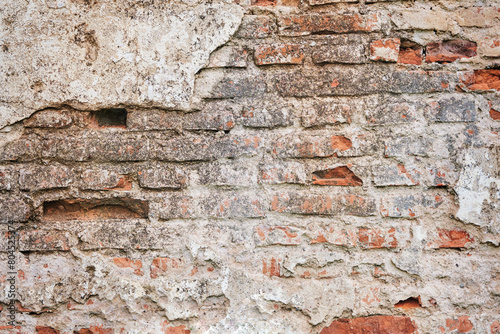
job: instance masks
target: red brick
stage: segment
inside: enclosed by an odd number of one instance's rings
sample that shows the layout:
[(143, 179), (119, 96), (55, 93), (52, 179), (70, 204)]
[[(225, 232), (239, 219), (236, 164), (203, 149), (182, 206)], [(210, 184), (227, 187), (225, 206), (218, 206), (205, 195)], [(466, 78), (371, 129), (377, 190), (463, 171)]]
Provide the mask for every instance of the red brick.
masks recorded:
[(467, 89), (474, 91), (477, 90), (495, 90), (500, 91), (500, 69), (483, 69), (481, 70), (476, 70), (472, 72), (469, 72), (464, 75), (461, 80), (462, 85)]
[(370, 249), (389, 248), (393, 248), (400, 247), (408, 239), (408, 235), (404, 229), (398, 229), (392, 228), (386, 229), (378, 228), (376, 229), (359, 229), (358, 234), (358, 241), (361, 248)]
[(280, 245), (292, 246), (301, 244), (303, 240), (302, 236), (302, 232), (298, 229), (294, 227), (284, 226), (274, 226), (260, 225), (255, 228), (254, 238), (257, 246)]
[(129, 198), (109, 198), (107, 199), (73, 199), (45, 202), (43, 206), (43, 221), (89, 220), (118, 219), (148, 218), (149, 205), (147, 201)]
[(447, 230), (445, 229), (438, 229), (438, 239), (436, 243), (439, 248), (464, 248), (469, 243), (474, 242), (474, 239), (467, 231), (458, 229)]
[(492, 108), (490, 108), (490, 112), (489, 113), (491, 118), (495, 120), (500, 120), (500, 112), (496, 110), (495, 110)]
[(500, 323), (499, 321), (495, 321), (491, 324), (490, 329), (490, 334), (500, 334)]
[(416, 297), (418, 298), (411, 297), (405, 300), (400, 301), (393, 306), (396, 308), (409, 309), (418, 308), (422, 308), (420, 296)]
[(35, 326), (36, 334), (58, 334), (61, 333), (57, 330), (51, 327), (45, 326)]
[(448, 330), (450, 331), (457, 330), (459, 334), (460, 333), (465, 333), (470, 332), (473, 328), (474, 327), (470, 320), (469, 321), (469, 316), (460, 316), (456, 319), (446, 319), (446, 327), (448, 327)]
[(469, 58), (477, 55), (477, 43), (463, 40), (452, 40), (448, 41), (438, 42), (431, 43), (426, 45), (426, 63), (437, 62), (444, 63), (448, 62), (452, 62), (458, 59)]
[(397, 63), (417, 65), (421, 65), (423, 60), (423, 48), (419, 45), (415, 43), (406, 41), (401, 43), (398, 59)]
[(372, 14), (362, 15), (355, 13), (348, 13), (336, 15), (322, 15), (314, 14), (281, 16), (278, 23), (281, 35), (296, 36), (323, 33), (343, 33), (380, 31), (381, 21), (378, 14)]
[(277, 259), (273, 257), (268, 260), (264, 259), (262, 261), (263, 265), (263, 269), (262, 271), (264, 275), (272, 277), (273, 276), (277, 277), (281, 277), (282, 276), (280, 271), (281, 269), (281, 259)]
[(375, 214), (375, 202), (373, 198), (364, 197), (356, 195), (339, 195), (335, 196), (317, 195), (309, 193), (295, 192), (287, 192), (289, 193), (275, 194), (272, 198), (271, 209), (276, 212), (306, 215), (339, 215), (370, 216)]
[(74, 330), (73, 334), (114, 334), (115, 331), (111, 328), (105, 328), (101, 325), (99, 326), (91, 326), (88, 328), (83, 328), (78, 331)]
[(140, 260), (136, 260), (134, 261), (127, 258), (114, 258), (113, 261), (116, 266), (120, 268), (130, 268), (134, 270), (134, 274), (139, 276), (143, 276), (144, 274), (141, 270), (142, 266), (142, 262)]
[(417, 333), (417, 329), (415, 325), (409, 317), (401, 316), (372, 316), (370, 317), (364, 317), (348, 319), (346, 318), (333, 321), (330, 326), (323, 329), (319, 334), (358, 334), (362, 333), (391, 334), (408, 334)]
[(313, 184), (318, 185), (344, 186), (359, 186), (363, 185), (362, 180), (357, 176), (346, 166), (340, 166), (334, 168), (318, 171), (313, 172)]
[(180, 326), (169, 326), (163, 329), (164, 334), (189, 334), (192, 332), (183, 325), (178, 325)]
[(310, 238), (309, 244), (330, 244), (340, 246), (351, 247), (355, 247), (357, 244), (357, 240), (358, 238), (356, 230), (340, 228), (334, 224), (327, 226), (317, 226), (317, 224), (312, 224), (308, 226), (308, 230), (307, 234)]
[(370, 59), (376, 61), (397, 62), (399, 54), (400, 46), (400, 38), (390, 38), (388, 39), (379, 40), (373, 41), (370, 45), (370, 52), (371, 56)]
[(255, 61), (256, 65), (290, 64), (301, 64), (304, 58), (304, 54), (301, 50), (301, 46), (296, 44), (273, 44), (271, 45), (262, 45), (257, 47), (254, 54)]

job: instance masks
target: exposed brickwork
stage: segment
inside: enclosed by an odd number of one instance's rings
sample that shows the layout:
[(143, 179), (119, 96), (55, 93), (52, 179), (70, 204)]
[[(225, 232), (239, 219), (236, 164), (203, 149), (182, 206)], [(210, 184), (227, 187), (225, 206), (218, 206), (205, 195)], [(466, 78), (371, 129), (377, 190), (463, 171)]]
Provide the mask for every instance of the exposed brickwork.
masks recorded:
[[(13, 0), (2, 3), (0, 21), (6, 29), (0, 40), (0, 233), (0, 290), (6, 292), (0, 301), (0, 333), (75, 334), (116, 334), (147, 333), (190, 334), (239, 333), (356, 334), (477, 333), (500, 334), (500, 270), (497, 250), (500, 245), (500, 5), (496, 1), (454, 0), (306, 0), (32, 1)], [(16, 326), (8, 325), (11, 277), (16, 279)], [(8, 269), (14, 255), (16, 269)]]

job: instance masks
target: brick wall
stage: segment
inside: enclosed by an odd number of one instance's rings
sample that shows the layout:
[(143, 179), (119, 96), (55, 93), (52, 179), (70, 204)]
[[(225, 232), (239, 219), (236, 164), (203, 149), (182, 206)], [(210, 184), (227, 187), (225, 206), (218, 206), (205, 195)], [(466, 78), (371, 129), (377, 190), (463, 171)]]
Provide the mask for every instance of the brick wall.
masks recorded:
[[(151, 69), (136, 59), (137, 78), (125, 84), (131, 70), (121, 65), (130, 55), (117, 59), (105, 49), (117, 32), (92, 25), (107, 5), (96, 1), (36, 5), (56, 16), (82, 15), (89, 20), (74, 32), (57, 31), (58, 21), (21, 22), (7, 9), (0, 27), (8, 33), (32, 23), (34, 30), (23, 30), (27, 41), (59, 39), (76, 43), (81, 53), (59, 55), (81, 61), (82, 70), (69, 68), (35, 77), (54, 63), (36, 65), (37, 56), (23, 57), (12, 43), (1, 41), (4, 65), (0, 65), (6, 92), (1, 93), (0, 178), (1, 259), (0, 333), (168, 333), (376, 333), (500, 333), (500, 66), (500, 4), (496, 1), (240, 0), (198, 17), (185, 35), (197, 42), (183, 54), (182, 34), (164, 47), (174, 49), (176, 57), (166, 58), (156, 43), (141, 48), (151, 53)], [(17, 228), (17, 326), (8, 326), (7, 234), (8, 224)], [(171, 34), (147, 23), (146, 12), (177, 18), (159, 3), (120, 2), (116, 16), (144, 22), (144, 34)], [(179, 65), (178, 72), (194, 68), (191, 79), (161, 79), (162, 68), (190, 62), (198, 50), (207, 51), (198, 68)], [(214, 39), (210, 29), (225, 31), (224, 15), (237, 21), (225, 40), (205, 50), (203, 39)], [(92, 88), (96, 95), (74, 95), (71, 90), (76, 79)], [(145, 98), (144, 82), (154, 83), (161, 94)], [(20, 58), (33, 62), (23, 72), (14, 65)], [(110, 82), (89, 79), (93, 72), (113, 77)], [(117, 23), (125, 38), (135, 28)], [(180, 1), (186, 6), (203, 7), (203, 1)], [(129, 46), (144, 42), (130, 37)]]

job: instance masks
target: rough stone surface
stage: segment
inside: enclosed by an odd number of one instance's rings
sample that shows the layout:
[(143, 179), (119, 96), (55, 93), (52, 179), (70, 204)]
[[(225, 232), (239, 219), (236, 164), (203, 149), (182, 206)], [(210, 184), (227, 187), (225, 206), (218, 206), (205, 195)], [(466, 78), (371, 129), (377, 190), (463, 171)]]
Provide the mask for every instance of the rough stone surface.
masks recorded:
[[(0, 292), (0, 334), (348, 334), (500, 334), (500, 38), (500, 3), (496, 0), (113, 0), (9, 0), (0, 4)], [(14, 325), (9, 324), (10, 307), (16, 309)], [(17, 296), (8, 297), (14, 279)]]

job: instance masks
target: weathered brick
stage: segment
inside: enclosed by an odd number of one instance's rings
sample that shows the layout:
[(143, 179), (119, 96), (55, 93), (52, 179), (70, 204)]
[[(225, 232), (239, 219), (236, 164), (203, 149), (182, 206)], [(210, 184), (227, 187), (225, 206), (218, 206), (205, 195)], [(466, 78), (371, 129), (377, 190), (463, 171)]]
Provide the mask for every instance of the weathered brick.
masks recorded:
[(186, 187), (188, 182), (188, 175), (180, 168), (175, 167), (171, 166), (162, 166), (138, 171), (138, 178), (140, 186), (144, 188), (157, 189), (167, 189), (169, 188), (178, 189)]
[(225, 136), (221, 138), (213, 136), (185, 136), (167, 140), (156, 140), (154, 144), (155, 146), (154, 151), (152, 155), (159, 160), (178, 161), (198, 161), (215, 160), (221, 158), (232, 158), (246, 154), (255, 154), (262, 145), (260, 137), (254, 136), (245, 137), (239, 136)]
[(391, 248), (395, 248), (404, 246), (409, 239), (409, 233), (407, 229), (397, 227), (399, 228), (385, 228), (363, 229), (359, 229), (358, 234), (358, 242), (361, 248), (368, 249)]
[(464, 248), (470, 245), (474, 242), (474, 238), (466, 231), (461, 229), (450, 229), (452, 230), (444, 229), (438, 229), (430, 236), (430, 240), (426, 246), (433, 248)]
[(182, 122), (183, 120), (182, 113), (178, 113), (174, 111), (167, 111), (156, 109), (135, 109), (128, 112), (127, 123), (127, 128), (130, 130), (173, 130), (182, 128)]
[(385, 143), (385, 157), (402, 157), (410, 155), (417, 156), (427, 156), (430, 150), (430, 144), (429, 140), (425, 138), (413, 137), (398, 137), (389, 139)]
[(183, 116), (183, 128), (187, 130), (217, 130), (215, 131), (224, 130), (228, 130), (232, 129), (235, 125), (235, 117), (233, 108), (228, 107), (224, 108), (222, 105), (220, 109), (215, 106), (206, 106), (202, 111), (189, 113)]
[(158, 214), (159, 218), (164, 219), (179, 219), (192, 218), (197, 216), (195, 212), (196, 207), (195, 198), (185, 195), (179, 195), (175, 194), (173, 195), (169, 195), (164, 198), (158, 210)]
[[(459, 334), (460, 333), (466, 333), (471, 331), (474, 327), (474, 326), (470, 320), (469, 321), (469, 316), (463, 315), (465, 316), (460, 316), (456, 319), (446, 319), (446, 326), (450, 332), (457, 330)], [(444, 329), (445, 328), (441, 327), (439, 328), (443, 328), (442, 333)]]
[(77, 331), (76, 330), (72, 333), (75, 334), (113, 334), (118, 331), (113, 330), (115, 329), (109, 328), (104, 328), (104, 326), (101, 325), (97, 326), (90, 326), (87, 328), (81, 328), (81, 329)]
[(420, 185), (421, 181), (421, 172), (414, 168), (400, 164), (396, 165), (377, 165), (372, 167), (372, 171), (374, 179), (375, 186), (409, 186)]
[(489, 57), (493, 57), (495, 58), (500, 57), (500, 38), (497, 38), (497, 36), (487, 37), (487, 36), (478, 41), (478, 53), (480, 56)]
[(261, 182), (271, 184), (292, 183), (305, 184), (307, 181), (307, 177), (304, 165), (298, 162), (284, 161), (276, 160), (272, 163), (264, 164), (260, 166), (260, 174)]
[(434, 211), (444, 203), (447, 202), (447, 198), (440, 195), (424, 195), (417, 194), (413, 195), (392, 195), (382, 198), (380, 208), (381, 215), (385, 217), (402, 218), (413, 218), (422, 216), (425, 213)]
[(498, 9), (498, 7), (490, 6), (475, 6), (473, 7), (456, 9), (458, 10), (454, 13), (454, 17), (459, 25), (465, 27), (492, 27), (500, 16)]
[(141, 161), (149, 159), (149, 139), (142, 135), (138, 135), (134, 136), (120, 133), (107, 133), (102, 135), (87, 137), (80, 136), (76, 137), (54, 136), (47, 137), (42, 144), (43, 150), (41, 155), (45, 158), (51, 158), (69, 161), (87, 161), (91, 160), (98, 161)]
[(318, 224), (310, 224), (308, 227), (307, 236), (310, 238), (309, 243), (312, 244), (323, 244), (323, 243), (335, 245), (337, 246), (354, 247), (357, 245), (357, 230), (350, 229), (340, 228), (334, 224), (327, 226), (318, 226)]
[(72, 199), (44, 202), (43, 207), (43, 220), (48, 221), (90, 220), (121, 219), (144, 218), (148, 218), (149, 207), (148, 202), (142, 200), (130, 198), (105, 198), (101, 199)]
[(16, 173), (13, 167), (0, 167), (0, 190), (10, 190), (14, 188), (17, 183), (17, 171)]
[(151, 226), (147, 224), (141, 224), (138, 219), (128, 219), (124, 220), (119, 220), (94, 221), (88, 222), (78, 221), (78, 228), (77, 232), (82, 244), (78, 246), (83, 250), (116, 249), (152, 250), (151, 249), (163, 250), (176, 244), (179, 244), (179, 230), (174, 226)]
[(430, 185), (436, 187), (455, 186), (458, 179), (457, 174), (455, 170), (455, 166), (451, 164), (431, 165), (426, 167), (427, 173), (430, 179)]
[(366, 53), (364, 45), (357, 45), (353, 44), (347, 45), (321, 45), (313, 47), (312, 56), (313, 63), (320, 64), (332, 63), (355, 64), (361, 64), (366, 63)]
[(389, 334), (387, 333), (410, 334), (417, 333), (417, 328), (410, 318), (405, 316), (369, 316), (371, 317), (348, 318), (336, 320), (331, 323), (330, 326), (324, 328), (319, 334), (343, 334), (364, 333), (362, 332), (372, 333)]
[(256, 218), (265, 216), (267, 209), (266, 204), (261, 197), (254, 193), (250, 192), (246, 193), (228, 191), (224, 192), (214, 192), (207, 194), (200, 195), (195, 198), (190, 196), (180, 195), (171, 195), (164, 199), (159, 210), (159, 217), (163, 219), (192, 218), (201, 218), (205, 217), (218, 218)]
[(283, 213), (287, 213), (307, 215), (343, 215), (366, 216), (374, 215), (376, 207), (374, 198), (364, 197), (357, 195), (340, 195), (332, 196), (317, 194), (298, 192), (287, 192), (273, 195), (271, 207), (272, 211)]
[(9, 142), (3, 145), (0, 149), (0, 161), (32, 161), (39, 157), (40, 153), (40, 144), (37, 138), (33, 136), (29, 136), (27, 137), (21, 137), (20, 139)]
[(298, 158), (327, 157), (332, 156), (339, 152), (347, 150), (352, 147), (352, 143), (350, 139), (341, 135), (325, 136), (298, 135), (295, 134), (291, 135), (287, 135), (279, 139), (274, 145), (273, 153), (276, 157), (285, 158)]
[(255, 228), (254, 235), (254, 239), (257, 246), (282, 245), (290, 246), (299, 245), (303, 242), (302, 231), (294, 227), (288, 226), (276, 226), (260, 225)]
[(359, 186), (363, 185), (363, 181), (357, 176), (346, 166), (340, 166), (338, 167), (316, 171), (312, 173), (313, 180), (313, 184), (317, 185), (334, 186)]
[(67, 126), (72, 123), (72, 119), (67, 110), (46, 109), (36, 113), (29, 118), (24, 121), (24, 127), (50, 128), (62, 128)]
[(214, 80), (213, 76), (203, 73), (196, 82), (197, 89), (203, 98), (219, 99), (223, 99), (243, 97), (255, 97), (263, 95), (266, 91), (267, 87), (263, 77), (243, 77), (238, 73), (230, 73), (228, 72), (218, 80)]
[(387, 39), (373, 41), (370, 45), (370, 55), (371, 53), (370, 59), (376, 61), (395, 62), (399, 59), (400, 42), (400, 38), (391, 38)]
[(422, 104), (414, 101), (408, 101), (401, 99), (395, 99), (388, 97), (379, 97), (381, 98), (370, 99), (365, 106), (363, 106), (366, 122), (370, 125), (378, 126), (383, 125), (389, 125), (410, 123), (416, 121), (418, 116), (417, 111)]
[(327, 102), (311, 102), (303, 104), (303, 111), (301, 117), (301, 124), (305, 127), (309, 127), (329, 125), (334, 125), (344, 123), (351, 123), (351, 110), (350, 105)]
[(430, 122), (473, 122), (477, 120), (477, 106), (474, 97), (469, 95), (454, 95), (454, 96), (442, 98), (430, 103), (426, 109), (426, 115)]
[(402, 41), (400, 46), (398, 59), (397, 62), (402, 64), (417, 65), (421, 65), (423, 60), (423, 47), (413, 42), (409, 41)]
[(233, 46), (225, 46), (211, 53), (209, 62), (207, 68), (233, 67), (247, 67), (248, 52), (245, 48), (241, 47)]
[(263, 65), (286, 64), (301, 64), (303, 61), (305, 56), (301, 49), (301, 45), (295, 44), (273, 44), (269, 45), (264, 45), (258, 46), (255, 50), (254, 57), (256, 65)]
[(67, 251), (78, 244), (78, 238), (67, 231), (49, 230), (43, 230), (39, 229), (37, 230), (21, 230), (19, 233), (19, 247), (20, 251), (47, 251), (60, 250)]
[(204, 197), (200, 202), (200, 210), (202, 216), (218, 218), (256, 218), (266, 216), (267, 206), (264, 199), (255, 193), (220, 192), (222, 193), (214, 193), (209, 196)]
[(218, 162), (200, 165), (198, 169), (199, 179), (200, 184), (205, 185), (213, 185), (220, 186), (225, 185), (246, 186), (257, 185), (258, 175), (256, 165), (245, 163), (236, 163), (232, 161), (230, 162)]
[(0, 198), (0, 222), (4, 223), (11, 222), (22, 222), (27, 221), (31, 213), (30, 206), (26, 203), (25, 199), (18, 196), (8, 196), (2, 195)]
[(346, 14), (328, 15), (309, 14), (301, 15), (296, 15), (280, 16), (278, 23), (281, 35), (290, 36), (297, 36), (324, 33), (339, 33), (368, 32), (379, 31), (381, 26), (381, 16), (377, 13), (372, 13), (364, 15), (356, 13), (344, 13)]
[(257, 128), (271, 128), (292, 125), (292, 111), (289, 105), (278, 103), (266, 103), (261, 102), (259, 103), (253, 103), (244, 107), (240, 121), (243, 126)]
[(396, 30), (411, 30), (409, 29), (427, 30), (446, 31), (451, 28), (450, 22), (452, 22), (449, 13), (442, 10), (424, 9), (417, 9), (419, 10), (413, 9), (404, 9), (391, 15), (391, 19), (396, 26)]
[(436, 42), (427, 44), (426, 49), (426, 62), (430, 63), (433, 62), (439, 62), (441, 63), (452, 62), (458, 59), (469, 58), (477, 55), (477, 43), (463, 40), (448, 40), (450, 41)]
[(80, 176), (80, 189), (97, 190), (108, 190), (112, 189), (119, 190), (130, 190), (132, 186), (131, 182), (127, 175), (121, 175), (111, 170), (97, 169), (83, 171)]
[(472, 72), (467, 72), (462, 76), (461, 81), (461, 86), (469, 90), (474, 91), (478, 90), (482, 91), (487, 90), (495, 90), (500, 91), (500, 69), (483, 69), (481, 70), (475, 70)]
[(263, 38), (267, 37), (277, 30), (276, 20), (273, 16), (259, 15), (245, 15), (239, 28), (236, 34), (237, 37), (242, 38), (248, 39)]
[(65, 188), (71, 185), (75, 180), (74, 174), (68, 167), (58, 164), (54, 164), (49, 166), (34, 166), (26, 167), (20, 170), (19, 183), (21, 189), (34, 191), (57, 188)]
[(371, 65), (355, 69), (351, 68), (334, 69), (330, 69), (319, 72), (307, 72), (301, 71), (278, 75), (276, 78), (276, 88), (282, 96), (290, 96), (305, 97), (312, 96), (363, 95), (388, 92), (397, 93), (409, 93), (413, 94), (422, 93), (446, 91), (451, 91), (456, 82), (456, 78), (454, 74), (446, 72), (402, 71)]

